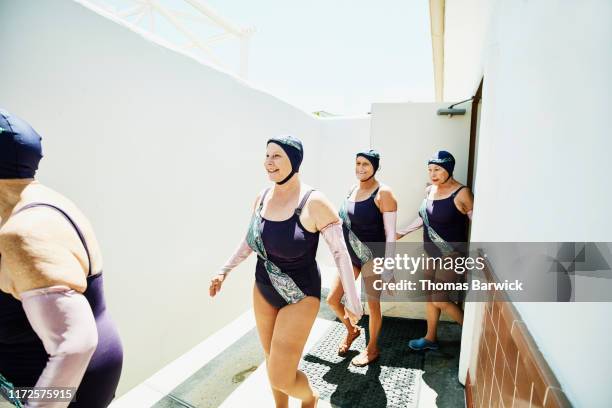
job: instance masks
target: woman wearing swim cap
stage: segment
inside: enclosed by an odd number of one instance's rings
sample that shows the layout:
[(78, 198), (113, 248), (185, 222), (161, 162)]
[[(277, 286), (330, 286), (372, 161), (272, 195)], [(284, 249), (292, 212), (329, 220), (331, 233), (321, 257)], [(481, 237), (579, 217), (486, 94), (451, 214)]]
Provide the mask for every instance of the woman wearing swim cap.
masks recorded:
[(341, 280), (348, 295), (345, 314), (355, 326), (363, 313), (352, 272), (350, 258), (343, 239), (341, 223), (336, 212), (324, 195), (301, 182), (298, 171), (303, 157), (303, 145), (298, 139), (288, 136), (268, 139), (264, 167), (274, 186), (263, 191), (255, 200), (254, 210), (247, 234), (235, 252), (210, 281), (210, 295), (215, 297), (230, 272), (253, 252), (257, 253), (257, 262), (253, 292), (254, 311), (260, 340), (264, 350), (269, 380), (277, 407), (288, 407), (288, 395), (302, 400), (302, 407), (315, 407), (318, 400), (318, 394), (311, 386), (306, 375), (297, 369), (304, 346), (319, 309), (321, 286), (320, 273), (315, 259), (319, 236), (323, 236), (333, 255)]
[[(0, 387), (71, 387), (78, 388), (72, 407), (107, 407), (114, 397), (121, 371), (123, 355), (121, 342), (114, 324), (106, 310), (103, 289), (101, 252), (90, 222), (70, 200), (36, 181), (34, 177), (42, 157), (41, 138), (27, 123), (0, 109)], [(29, 400), (27, 407), (49, 406), (48, 404)], [(52, 407), (67, 407), (69, 402), (54, 402)]]
[[(397, 204), (391, 188), (378, 182), (375, 176), (379, 168), (380, 156), (374, 149), (357, 153), (355, 165), (355, 172), (359, 184), (352, 187), (340, 210), (340, 216), (343, 220), (343, 234), (350, 254), (355, 279), (363, 271), (366, 284), (370, 289), (371, 285), (369, 277), (373, 277), (371, 271), (364, 271), (366, 264), (371, 266), (371, 260), (376, 257), (395, 256), (388, 253), (394, 246), (396, 231), (396, 218)], [(369, 341), (365, 349), (352, 359), (352, 364), (358, 366), (364, 366), (376, 360), (379, 356), (380, 352), (377, 341), (382, 325), (382, 317), (379, 292), (368, 290), (369, 324)], [(327, 298), (327, 302), (347, 328), (347, 335), (339, 347), (338, 353), (341, 357), (346, 355), (352, 343), (360, 334), (360, 328), (354, 327), (344, 318), (342, 305), (341, 301), (344, 291), (340, 281), (336, 279)], [(367, 244), (375, 242), (390, 243), (373, 246)], [(383, 276), (385, 281), (390, 280), (388, 276)], [(384, 248), (388, 254), (380, 250)]]
[[(467, 240), (468, 224), (472, 217), (473, 197), (469, 189), (454, 179), (453, 175), (455, 160), (451, 153), (442, 150), (435, 153), (428, 161), (428, 169), (431, 185), (426, 188), (426, 196), (420, 208), (418, 217), (408, 226), (398, 232), (397, 237), (399, 239), (409, 233), (423, 227), (423, 239), (426, 252), (431, 257), (444, 257), (464, 253)], [(423, 338), (410, 340), (408, 346), (414, 350), (438, 349), (437, 336), (437, 327), (439, 318), (442, 311), (446, 312), (450, 317), (461, 325), (463, 321), (463, 312), (456, 303), (449, 301), (443, 293), (435, 293), (433, 298), (428, 299), (426, 306), (427, 332)], [(458, 277), (453, 270), (447, 272), (441, 271), (425, 270), (426, 278), (444, 281), (452, 281)]]

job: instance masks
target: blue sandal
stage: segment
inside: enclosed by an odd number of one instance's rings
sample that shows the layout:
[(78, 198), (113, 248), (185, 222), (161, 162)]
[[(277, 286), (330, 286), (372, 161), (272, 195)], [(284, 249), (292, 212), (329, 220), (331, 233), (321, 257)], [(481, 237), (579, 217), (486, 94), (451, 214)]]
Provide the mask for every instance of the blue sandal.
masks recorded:
[(424, 338), (414, 339), (409, 341), (408, 344), (409, 348), (416, 351), (422, 351), (427, 349), (436, 350), (439, 348), (439, 347), (437, 342), (432, 342), (428, 340), (423, 337)]

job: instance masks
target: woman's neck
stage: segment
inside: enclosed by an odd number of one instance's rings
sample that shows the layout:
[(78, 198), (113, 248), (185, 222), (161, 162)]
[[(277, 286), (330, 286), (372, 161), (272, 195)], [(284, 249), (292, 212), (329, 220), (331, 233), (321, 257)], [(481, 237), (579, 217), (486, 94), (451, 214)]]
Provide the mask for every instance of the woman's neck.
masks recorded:
[(278, 196), (285, 196), (293, 194), (296, 190), (299, 192), (301, 185), (299, 174), (295, 173), (288, 181), (283, 184), (275, 184), (274, 189), (274, 194)]
[(375, 177), (373, 177), (369, 179), (364, 181), (360, 181), (360, 183), (359, 188), (362, 190), (370, 190), (374, 188), (377, 184), (378, 183)]
[(450, 192), (455, 189), (455, 187), (460, 183), (458, 183), (451, 177), (445, 182), (437, 185), (437, 192), (443, 193), (447, 193)]
[(24, 191), (27, 187), (37, 182), (35, 180), (30, 178), (31, 179), (0, 179), (0, 218), (6, 220), (16, 205), (22, 200)]

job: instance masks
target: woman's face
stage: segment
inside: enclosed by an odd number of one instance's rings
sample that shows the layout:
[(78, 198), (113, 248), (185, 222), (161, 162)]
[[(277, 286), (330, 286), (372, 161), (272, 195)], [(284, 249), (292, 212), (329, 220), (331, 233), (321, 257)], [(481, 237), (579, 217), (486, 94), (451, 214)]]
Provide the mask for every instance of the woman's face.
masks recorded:
[(291, 173), (292, 167), (290, 160), (285, 152), (278, 144), (272, 142), (267, 145), (266, 152), (266, 158), (264, 164), (264, 166), (268, 174), (269, 179), (274, 182), (280, 182)]
[(444, 182), (448, 179), (449, 175), (447, 171), (443, 168), (435, 164), (428, 164), (428, 171), (430, 180), (433, 185), (438, 185)]
[(355, 172), (356, 176), (359, 181), (364, 181), (371, 177), (374, 173), (374, 168), (369, 160), (359, 155), (356, 159), (356, 163)]

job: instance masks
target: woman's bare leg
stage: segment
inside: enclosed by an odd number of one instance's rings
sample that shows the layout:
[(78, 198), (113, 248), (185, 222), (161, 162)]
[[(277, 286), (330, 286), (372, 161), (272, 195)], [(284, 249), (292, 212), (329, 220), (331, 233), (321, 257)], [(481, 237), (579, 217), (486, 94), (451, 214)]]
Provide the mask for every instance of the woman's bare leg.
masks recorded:
[(318, 312), (320, 304), (316, 297), (308, 296), (298, 302), (279, 309), (275, 322), (268, 367), (268, 373), (272, 386), (295, 398), (302, 400), (302, 407), (314, 407), (318, 399), (318, 394), (311, 386), (306, 375), (297, 369), (307, 339)]
[[(272, 306), (264, 299), (256, 285), (254, 285), (253, 294), (253, 300), (256, 324), (261, 344), (264, 350), (266, 361), (266, 367), (269, 368), (269, 360), (271, 344), (276, 317), (279, 309)], [(276, 408), (288, 408), (288, 395), (280, 390), (274, 388), (271, 383), (271, 387), (275, 402)]]
[[(347, 329), (347, 335), (339, 347), (339, 354), (345, 354), (354, 340), (360, 335), (360, 330), (352, 327), (348, 319), (344, 318), (345, 310), (344, 312), (344, 307), (341, 302), (342, 297), (344, 294), (344, 290), (339, 276), (335, 276), (334, 280), (331, 286), (331, 288), (326, 300), (329, 306), (334, 312), (340, 321), (344, 324)], [(355, 279), (360, 275), (360, 268), (353, 265), (353, 270)]]
[(373, 273), (370, 263), (362, 268), (362, 276), (364, 280), (364, 284), (366, 289), (369, 314), (369, 337), (367, 346), (359, 355), (353, 358), (352, 363), (357, 366), (364, 366), (377, 359), (380, 353), (377, 342), (382, 328), (382, 315), (380, 299), (381, 291), (376, 289), (375, 281), (381, 279), (381, 276)]

